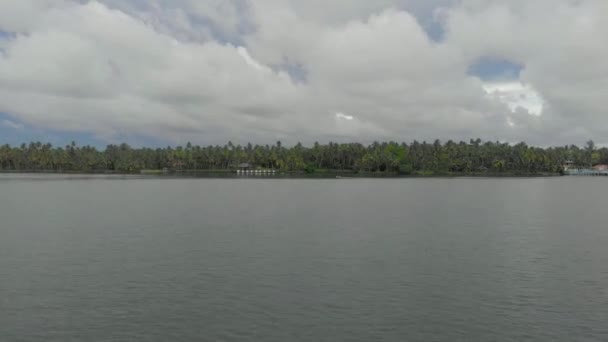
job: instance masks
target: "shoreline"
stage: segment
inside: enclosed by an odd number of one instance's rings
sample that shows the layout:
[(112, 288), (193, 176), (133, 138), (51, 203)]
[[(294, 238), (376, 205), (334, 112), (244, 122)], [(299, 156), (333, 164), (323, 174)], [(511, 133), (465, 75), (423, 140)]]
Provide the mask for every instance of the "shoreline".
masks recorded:
[(385, 178), (387, 179), (444, 178), (546, 178), (561, 177), (566, 175), (558, 173), (517, 173), (513, 172), (493, 173), (486, 172), (468, 173), (442, 173), (400, 174), (388, 172), (382, 173), (359, 172), (355, 173), (347, 171), (333, 171), (313, 173), (297, 172), (280, 172), (273, 175), (254, 174), (250, 175), (239, 175), (233, 170), (194, 170), (172, 171), (164, 172), (161, 170), (143, 170), (135, 172), (113, 171), (107, 170), (77, 171), (31, 170), (0, 170), (0, 174), (43, 175), (83, 175), (98, 176), (102, 175), (113, 176), (137, 176), (155, 178), (221, 178), (244, 179), (343, 179)]

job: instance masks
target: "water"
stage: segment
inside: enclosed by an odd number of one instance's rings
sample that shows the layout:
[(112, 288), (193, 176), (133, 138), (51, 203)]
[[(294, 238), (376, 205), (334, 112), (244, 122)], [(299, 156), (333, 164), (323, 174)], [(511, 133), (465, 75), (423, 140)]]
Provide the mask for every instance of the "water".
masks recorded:
[(400, 179), (304, 180), (173, 179), (124, 177), (0, 175), (0, 341), (524, 341), (608, 341), (608, 180), (603, 178), (475, 179)]

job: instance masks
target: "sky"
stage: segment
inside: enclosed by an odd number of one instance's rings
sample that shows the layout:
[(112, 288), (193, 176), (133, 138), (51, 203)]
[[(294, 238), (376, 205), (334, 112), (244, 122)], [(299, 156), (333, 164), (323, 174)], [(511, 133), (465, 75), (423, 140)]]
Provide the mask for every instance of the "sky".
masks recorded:
[(0, 0), (0, 144), (38, 140), (59, 145), (75, 140), (82, 144), (102, 145), (123, 142), (134, 145), (159, 146), (180, 144), (273, 143), (280, 139), (284, 144), (323, 142), (419, 141), (484, 139), (527, 143), (541, 146), (579, 144), (592, 139), (599, 145), (608, 145), (608, 45), (603, 40), (608, 34), (608, 0), (307, 0)]

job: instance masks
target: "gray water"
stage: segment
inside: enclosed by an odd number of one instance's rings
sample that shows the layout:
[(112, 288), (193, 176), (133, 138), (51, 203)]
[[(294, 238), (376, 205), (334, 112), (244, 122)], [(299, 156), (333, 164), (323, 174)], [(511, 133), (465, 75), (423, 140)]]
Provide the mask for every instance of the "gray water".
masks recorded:
[(0, 341), (529, 341), (608, 341), (608, 178), (475, 179), (378, 179), (310, 180), (166, 179), (160, 178), (22, 175), (0, 175)]

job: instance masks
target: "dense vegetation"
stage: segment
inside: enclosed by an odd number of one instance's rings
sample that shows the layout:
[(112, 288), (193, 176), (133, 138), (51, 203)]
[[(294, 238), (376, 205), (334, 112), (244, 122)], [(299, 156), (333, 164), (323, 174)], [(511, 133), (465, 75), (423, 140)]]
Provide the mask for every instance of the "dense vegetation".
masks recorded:
[(242, 146), (229, 143), (224, 146), (194, 146), (189, 143), (184, 147), (150, 148), (133, 148), (126, 144), (108, 146), (102, 151), (90, 146), (79, 146), (75, 143), (60, 148), (38, 142), (12, 147), (8, 145), (0, 146), (0, 171), (26, 171), (89, 172), (100, 171), (123, 172), (136, 172), (140, 170), (233, 170), (241, 163), (250, 163), (253, 167), (312, 173), (333, 170), (360, 172), (387, 172), (418, 175), (443, 174), (505, 173), (514, 174), (557, 173), (566, 159), (580, 165), (608, 164), (608, 148), (598, 149), (591, 140), (582, 148), (571, 146), (544, 148), (534, 147), (521, 143), (514, 145), (497, 142), (483, 142), (478, 139), (467, 142), (414, 142), (409, 144), (392, 142), (374, 143), (368, 146), (356, 143), (341, 144), (331, 143), (324, 145), (316, 143), (309, 148), (299, 144), (292, 147), (285, 147), (279, 142), (271, 146), (248, 145)]

